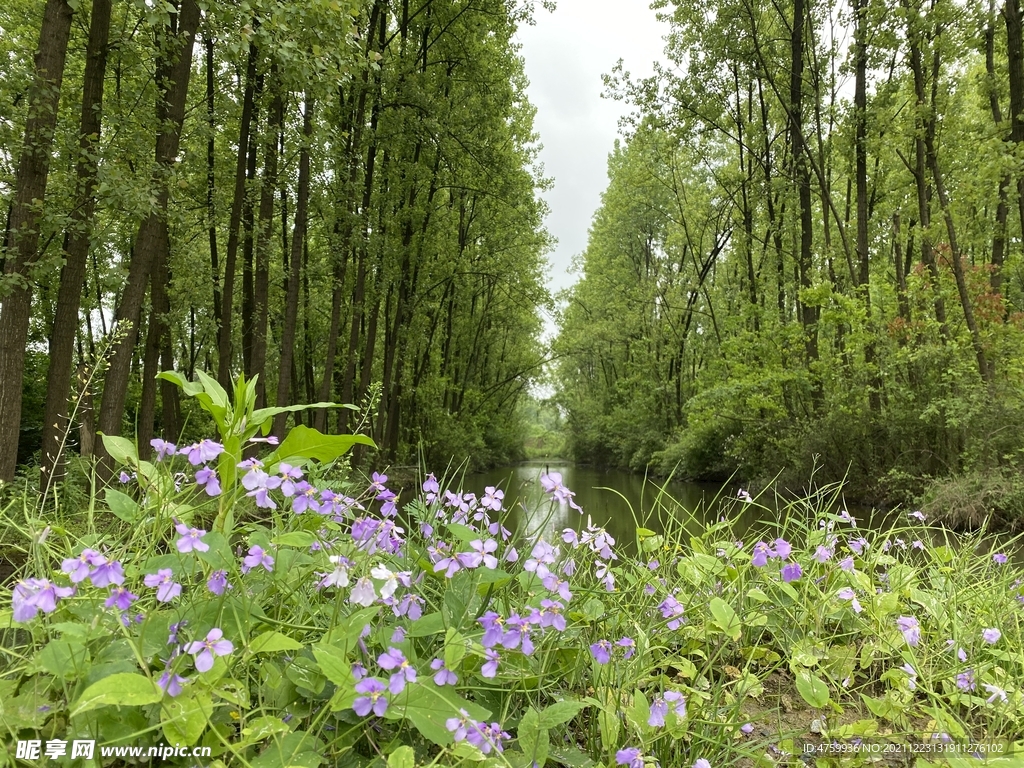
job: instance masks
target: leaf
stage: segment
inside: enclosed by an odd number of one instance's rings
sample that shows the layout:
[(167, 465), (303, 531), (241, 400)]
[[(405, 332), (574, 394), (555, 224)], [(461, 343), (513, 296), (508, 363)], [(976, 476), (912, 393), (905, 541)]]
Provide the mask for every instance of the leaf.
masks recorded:
[(122, 492), (112, 488), (107, 488), (105, 494), (105, 499), (108, 507), (113, 514), (122, 520), (130, 524), (134, 524), (140, 519), (140, 507), (132, 498)]
[(209, 396), (215, 406), (225, 412), (230, 408), (230, 401), (227, 393), (219, 383), (213, 378), (200, 369), (195, 371), (197, 377), (202, 384), (205, 391)]
[(354, 688), (355, 680), (351, 671), (351, 667), (346, 657), (332, 646), (320, 644), (313, 648), (313, 654), (322, 673), (328, 680), (340, 688)]
[(388, 757), (387, 768), (415, 768), (415, 753), (412, 747), (405, 745), (399, 747)]
[(66, 680), (82, 676), (88, 669), (88, 650), (83, 642), (66, 639), (53, 639), (39, 654), (39, 663), (43, 669), (61, 680)]
[(130, 464), (133, 465), (138, 463), (138, 456), (135, 444), (131, 441), (123, 437), (106, 435), (100, 432), (106, 452), (113, 458), (116, 463), (124, 465)]
[(549, 759), (554, 760), (570, 768), (594, 768), (598, 765), (589, 757), (576, 748), (571, 746), (562, 746), (560, 747), (552, 747), (549, 753)]
[(455, 669), (465, 656), (467, 651), (467, 639), (453, 627), (448, 629), (445, 639), (443, 658), (446, 668), (450, 670)]
[(277, 631), (265, 631), (255, 638), (249, 643), (248, 650), (249, 654), (266, 653), (300, 650), (304, 647), (301, 643)]
[(257, 410), (253, 412), (251, 419), (252, 424), (262, 425), (268, 422), (276, 416), (282, 413), (295, 412), (311, 409), (332, 408), (345, 408), (353, 410), (358, 410), (357, 406), (349, 404), (342, 404), (323, 402), (311, 404), (303, 404), (284, 407), (270, 407)]
[(531, 706), (522, 719), (518, 729), (518, 744), (519, 748), (533, 764), (543, 766), (547, 758), (550, 747), (549, 731), (541, 725), (539, 713)]
[(279, 734), (284, 734), (290, 731), (290, 727), (279, 718), (271, 716), (262, 716), (250, 721), (242, 731), (242, 740), (240, 746), (247, 746), (258, 743)]
[(723, 632), (734, 640), (739, 640), (742, 634), (742, 625), (734, 609), (725, 601), (719, 597), (715, 597), (709, 602), (709, 607), (716, 624)]
[(368, 437), (361, 435), (324, 435), (317, 430), (299, 424), (290, 431), (273, 455), (275, 461), (315, 459), (324, 463), (333, 461), (347, 452), (356, 444), (372, 447), (376, 447), (375, 443)]
[(136, 673), (118, 673), (109, 676), (93, 684), (86, 689), (71, 708), (71, 717), (108, 705), (123, 706), (139, 706), (159, 702), (163, 696), (163, 692), (152, 680)]
[(817, 708), (822, 708), (827, 704), (830, 698), (828, 687), (820, 678), (806, 671), (802, 671), (797, 674), (796, 683), (798, 691), (803, 699), (811, 706)]
[(287, 546), (303, 548), (308, 548), (316, 541), (316, 537), (311, 533), (307, 531), (293, 531), (281, 535), (273, 539), (273, 543), (280, 546)]
[(445, 726), (447, 718), (460, 717), (460, 710), (466, 710), (474, 720), (483, 720), (490, 716), (491, 712), (462, 698), (450, 688), (436, 686), (430, 681), (423, 680), (406, 686), (406, 691), (397, 702), (393, 702), (386, 712), (385, 717), (391, 720), (405, 718), (428, 740), (438, 745), (443, 746), (452, 743), (452, 735)]
[(161, 712), (161, 723), (164, 734), (170, 744), (197, 744), (206, 728), (209, 718), (213, 712), (213, 705), (209, 695), (203, 691), (191, 696), (183, 695), (166, 701)]
[(549, 729), (570, 721), (574, 717), (583, 709), (588, 706), (585, 702), (567, 700), (554, 703), (543, 710), (539, 715), (539, 723), (542, 728)]
[(423, 637), (439, 633), (445, 630), (444, 617), (440, 612), (434, 612), (423, 616), (417, 621), (412, 624), (406, 633), (407, 637)]

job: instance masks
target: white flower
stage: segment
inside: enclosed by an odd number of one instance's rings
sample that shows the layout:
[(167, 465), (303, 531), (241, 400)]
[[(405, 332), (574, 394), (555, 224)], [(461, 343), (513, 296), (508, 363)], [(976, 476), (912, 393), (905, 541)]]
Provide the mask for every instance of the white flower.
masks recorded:
[(983, 686), (986, 690), (988, 692), (992, 694), (987, 700), (987, 704), (992, 704), (998, 698), (1003, 703), (1007, 703), (1007, 695), (1004, 690), (994, 685), (984, 684)]
[(330, 556), (329, 561), (336, 566), (331, 573), (325, 575), (323, 579), (320, 583), (320, 587), (334, 586), (343, 588), (348, 586), (349, 582), (347, 561), (343, 558), (339, 556)]
[(351, 603), (368, 607), (374, 603), (377, 598), (373, 583), (365, 576), (359, 579), (351, 591), (349, 599)]
[(381, 598), (386, 599), (391, 598), (397, 589), (398, 585), (397, 575), (383, 565), (379, 565), (371, 570), (371, 576), (376, 579), (386, 582), (381, 589)]

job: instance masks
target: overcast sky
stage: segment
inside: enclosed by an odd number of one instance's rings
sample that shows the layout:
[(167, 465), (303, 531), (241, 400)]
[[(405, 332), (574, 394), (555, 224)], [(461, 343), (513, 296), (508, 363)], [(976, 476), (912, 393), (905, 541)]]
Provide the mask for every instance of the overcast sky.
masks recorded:
[(650, 0), (558, 0), (554, 14), (537, 8), (535, 27), (523, 26), (518, 33), (529, 81), (529, 98), (537, 109), (535, 126), (544, 147), (540, 155), (547, 176), (554, 179), (554, 188), (545, 194), (550, 210), (546, 226), (558, 242), (550, 257), (550, 287), (554, 291), (568, 286), (578, 278), (568, 272), (572, 257), (585, 249), (589, 225), (607, 183), (607, 159), (618, 133), (618, 118), (629, 111), (624, 103), (601, 98), (603, 87), (601, 75), (610, 73), (619, 58), (624, 59), (625, 69), (635, 76), (650, 76), (653, 61), (660, 58), (666, 26), (658, 23), (648, 5)]

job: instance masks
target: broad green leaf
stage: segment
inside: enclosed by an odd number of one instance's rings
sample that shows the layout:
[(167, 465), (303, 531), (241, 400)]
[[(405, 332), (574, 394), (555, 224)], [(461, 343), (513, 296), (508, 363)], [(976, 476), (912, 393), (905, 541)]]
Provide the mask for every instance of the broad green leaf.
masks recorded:
[(65, 638), (51, 640), (39, 654), (38, 660), (42, 668), (59, 679), (67, 680), (82, 676), (87, 671), (89, 655), (85, 644), (80, 641)]
[(709, 607), (716, 624), (723, 632), (734, 640), (739, 640), (742, 633), (742, 625), (732, 606), (719, 597), (715, 597), (710, 602)]
[(541, 725), (539, 713), (531, 706), (522, 718), (518, 730), (518, 747), (532, 763), (543, 766), (547, 758), (550, 747), (549, 731)]
[(191, 695), (180, 695), (165, 701), (161, 711), (161, 723), (164, 734), (170, 744), (197, 744), (204, 731), (209, 718), (213, 712), (213, 705), (209, 695), (203, 691)]
[(446, 719), (461, 716), (459, 711), (465, 709), (474, 720), (483, 720), (491, 715), (490, 711), (461, 697), (451, 687), (438, 687), (428, 680), (421, 681), (407, 685), (406, 692), (391, 703), (385, 715), (389, 719), (406, 718), (428, 740), (438, 745), (442, 746), (452, 743), (452, 735), (445, 725)]
[(341, 404), (325, 402), (318, 402), (320, 403), (295, 405), (284, 407), (270, 407), (257, 410), (253, 412), (251, 419), (251, 423), (255, 425), (263, 425), (268, 423), (276, 416), (282, 413), (286, 413), (297, 412), (309, 409), (344, 408), (354, 410), (358, 410), (357, 406), (349, 404)]
[(126, 706), (139, 706), (159, 702), (163, 697), (163, 692), (152, 680), (136, 673), (117, 673), (109, 676), (88, 687), (71, 707), (71, 715), (75, 716), (107, 705)]
[(248, 652), (251, 654), (301, 650), (304, 646), (297, 641), (279, 632), (270, 630), (262, 633), (251, 641), (248, 646)]
[(273, 543), (279, 546), (286, 546), (304, 548), (308, 548), (316, 541), (316, 537), (311, 533), (307, 531), (292, 531), (281, 535), (273, 539)]
[(580, 711), (588, 706), (586, 703), (578, 701), (560, 701), (548, 706), (544, 710), (539, 713), (539, 725), (543, 728), (550, 729), (567, 722), (577, 715)]
[(247, 726), (242, 731), (242, 740), (240, 746), (246, 746), (258, 743), (276, 735), (290, 733), (290, 727), (279, 718), (271, 716), (262, 716), (248, 722)]
[(275, 461), (314, 459), (324, 463), (333, 461), (346, 453), (355, 445), (362, 445), (376, 447), (371, 439), (362, 435), (325, 435), (314, 429), (299, 424), (292, 429), (274, 453)]
[(438, 633), (445, 631), (444, 616), (439, 612), (434, 612), (423, 616), (411, 625), (406, 633), (407, 637), (423, 637)]
[(351, 666), (346, 657), (337, 649), (332, 646), (322, 644), (313, 647), (313, 652), (322, 673), (326, 678), (340, 688), (350, 688), (355, 686), (355, 680), (351, 671)]
[(803, 699), (811, 706), (817, 708), (822, 708), (827, 704), (830, 698), (828, 687), (820, 678), (805, 671), (801, 671), (797, 674), (796, 683), (797, 689)]
[(122, 520), (130, 524), (135, 524), (139, 519), (141, 510), (138, 504), (129, 496), (113, 488), (108, 488), (105, 492), (105, 499), (108, 507), (113, 514)]
[(449, 628), (446, 634), (444, 648), (444, 662), (447, 669), (451, 670), (455, 669), (465, 656), (467, 651), (467, 639), (454, 628)]
[(415, 768), (415, 752), (411, 746), (404, 745), (399, 747), (389, 755), (387, 763), (387, 768)]
[(124, 465), (134, 465), (138, 463), (138, 456), (135, 444), (126, 438), (99, 433), (102, 438), (105, 450), (117, 464)]

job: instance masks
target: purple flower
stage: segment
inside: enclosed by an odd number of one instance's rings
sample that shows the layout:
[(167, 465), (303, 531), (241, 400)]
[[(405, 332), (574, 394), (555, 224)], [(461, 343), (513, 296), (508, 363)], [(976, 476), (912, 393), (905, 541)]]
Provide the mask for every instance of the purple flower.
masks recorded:
[(378, 717), (383, 716), (388, 706), (388, 702), (384, 695), (385, 687), (382, 681), (377, 678), (366, 678), (356, 683), (355, 692), (365, 695), (356, 698), (353, 702), (353, 710), (361, 717), (367, 716), (372, 710)]
[(813, 559), (822, 564), (828, 561), (831, 557), (833, 553), (831, 549), (820, 544), (816, 549)]
[(473, 722), (466, 710), (460, 708), (460, 717), (455, 717), (446, 719), (446, 729), (453, 733), (454, 742), (459, 742), (465, 740), (468, 734), (469, 724)]
[(307, 510), (318, 512), (320, 508), (319, 502), (317, 500), (318, 490), (304, 480), (295, 484), (294, 489), (295, 493), (292, 499), (292, 511), (296, 514), (301, 514)]
[(175, 526), (176, 532), (182, 536), (176, 543), (176, 547), (180, 553), (184, 553), (195, 551), (204, 552), (209, 550), (209, 546), (200, 540), (207, 532), (204, 530), (192, 527), (191, 528), (182, 523), (178, 522)]
[(917, 673), (913, 666), (906, 662), (901, 668), (908, 676), (908, 686), (911, 691), (916, 691)]
[(222, 445), (212, 440), (204, 439), (193, 445), (183, 448), (181, 452), (187, 456), (189, 463), (193, 466), (197, 466), (200, 464), (206, 464), (217, 458), (224, 450)]
[(635, 643), (633, 639), (628, 637), (623, 637), (614, 644), (624, 649), (623, 658), (627, 660), (633, 656), (635, 652)]
[(997, 564), (1003, 565), (1007, 563), (1008, 559), (1007, 555), (1003, 553), (995, 553), (992, 557), (993, 561)]
[(686, 699), (681, 693), (674, 691), (666, 691), (663, 696), (657, 696), (650, 706), (648, 724), (653, 727), (661, 727), (665, 725), (665, 717), (668, 713), (670, 708), (677, 717), (684, 718), (686, 714)]
[(447, 668), (444, 661), (439, 658), (434, 658), (430, 664), (430, 668), (436, 672), (433, 678), (435, 684), (439, 686), (450, 685), (455, 685), (458, 681), (458, 676), (452, 671)]
[(922, 512), (918, 510), (908, 513), (908, 516), (916, 519), (922, 522), (926, 520), (926, 515)]
[(158, 680), (157, 684), (165, 693), (171, 697), (177, 697), (182, 691), (182, 687), (188, 680), (178, 675), (173, 673), (170, 669), (166, 669)]
[(549, 494), (560, 503), (567, 503), (573, 508), (582, 512), (582, 509), (573, 501), (574, 493), (562, 485), (562, 476), (559, 472), (555, 472), (540, 475), (540, 481), (544, 491)]
[(387, 671), (396, 670), (391, 676), (389, 682), (389, 689), (391, 693), (398, 694), (402, 692), (407, 682), (416, 682), (417, 678), (416, 670), (412, 667), (401, 651), (392, 647), (378, 657), (378, 665)]
[(111, 589), (111, 593), (104, 603), (105, 607), (110, 608), (115, 607), (122, 611), (127, 610), (130, 606), (138, 597), (126, 589), (116, 586)]
[(711, 768), (711, 764), (707, 759), (703, 758), (699, 758), (694, 762), (693, 768)]
[(541, 602), (541, 609), (539, 612), (539, 622), (541, 627), (548, 628), (553, 628), (560, 633), (566, 631), (566, 622), (562, 612), (564, 607), (562, 603), (555, 600), (543, 599)]
[(425, 503), (430, 504), (437, 499), (440, 489), (436, 477), (431, 472), (421, 486), (425, 496)]
[(859, 556), (862, 555), (864, 550), (869, 547), (869, 542), (863, 537), (859, 537), (859, 538), (848, 541), (848, 545), (851, 551), (852, 551)]
[(799, 563), (795, 562), (789, 562), (781, 570), (781, 575), (784, 582), (788, 583), (800, 579), (802, 575), (802, 569)]
[(182, 586), (174, 581), (173, 573), (171, 569), (161, 569), (155, 574), (149, 574), (144, 577), (144, 583), (146, 587), (157, 588), (157, 593), (156, 598), (158, 602), (170, 602), (181, 594)]
[(759, 541), (754, 545), (751, 563), (754, 566), (759, 568), (767, 565), (768, 558), (776, 555), (765, 542)]
[(971, 691), (975, 690), (976, 686), (973, 669), (968, 669), (956, 676), (956, 684), (959, 689), (965, 691), (969, 690)]
[(208, 633), (205, 640), (191, 642), (184, 651), (195, 656), (195, 667), (200, 672), (205, 672), (213, 668), (215, 656), (226, 656), (234, 650), (233, 644), (229, 641), (223, 639), (223, 631), (218, 628), (213, 628)]
[(633, 747), (618, 750), (616, 753), (616, 765), (621, 766), (625, 766), (628, 768), (644, 768), (644, 762), (642, 753), (640, 749)]
[(466, 741), (479, 749), (482, 753), (487, 754), (493, 749), (499, 752), (503, 752), (502, 740), (510, 738), (509, 734), (503, 731), (498, 723), (493, 723), (489, 726), (482, 722), (469, 721), (466, 736)]
[(790, 555), (792, 551), (792, 545), (783, 538), (777, 538), (774, 543), (775, 545), (775, 555), (780, 559), (787, 559)]
[(497, 673), (500, 660), (500, 654), (493, 649), (485, 649), (485, 655), (487, 660), (482, 666), (481, 671), (481, 675), (486, 678), (494, 678)]
[(243, 560), (241, 571), (244, 574), (261, 565), (269, 572), (273, 572), (274, 558), (257, 545), (253, 545), (248, 551), (247, 555)]
[(350, 592), (349, 601), (355, 604), (367, 607), (373, 604), (377, 597), (372, 581), (365, 576), (360, 578)]
[(851, 606), (855, 613), (860, 613), (863, 609), (857, 598), (855, 591), (851, 588), (847, 587), (838, 591), (837, 596), (841, 599), (851, 601)]
[(203, 466), (203, 468), (196, 471), (195, 476), (196, 486), (205, 487), (205, 491), (208, 496), (213, 497), (220, 495), (221, 488), (217, 474), (215, 470), (207, 466)]
[(494, 511), (501, 511), (504, 496), (504, 492), (492, 486), (485, 487), (485, 494), (481, 500), (481, 506), (485, 509), (490, 509)]
[(277, 505), (269, 495), (269, 491), (280, 487), (282, 482), (280, 477), (269, 475), (259, 467), (263, 466), (255, 459), (240, 462), (239, 467), (250, 470), (242, 477), (241, 484), (247, 491), (247, 496), (254, 498), (257, 507), (275, 509)]
[(852, 556), (847, 556), (840, 561), (839, 564), (840, 569), (844, 571), (849, 572), (853, 571), (855, 566), (854, 559)]
[(156, 461), (159, 462), (166, 458), (175, 454), (177, 450), (176, 445), (158, 438), (150, 440), (150, 445), (156, 452)]
[(121, 471), (118, 479), (121, 484), (128, 484), (131, 480), (133, 478), (124, 471)]
[(90, 579), (93, 585), (100, 588), (108, 586), (112, 584), (121, 585), (124, 581), (124, 573), (122, 565), (119, 561), (109, 561), (97, 566), (90, 575)]
[(669, 595), (659, 606), (663, 618), (671, 619), (667, 625), (670, 630), (676, 630), (681, 626), (682, 622), (680, 618), (684, 612), (684, 608), (673, 595)]
[(987, 628), (982, 631), (982, 636), (985, 642), (991, 644), (995, 644), (1001, 638), (1001, 631), (997, 628)]
[(902, 633), (908, 645), (915, 647), (918, 645), (920, 638), (920, 625), (916, 618), (904, 616), (900, 616), (897, 620), (897, 626)]
[(220, 596), (228, 589), (233, 589), (232, 585), (228, 582), (225, 570), (217, 570), (211, 573), (207, 581), (207, 587), (210, 592), (215, 595)]
[(611, 658), (610, 653), (612, 649), (611, 643), (607, 639), (603, 639), (589, 646), (593, 657), (597, 663), (602, 665), (610, 663)]
[(753, 724), (748, 722), (741, 726), (740, 730), (743, 734), (747, 735), (751, 734), (754, 730)]
[(89, 577), (92, 567), (100, 566), (106, 563), (106, 558), (96, 550), (86, 548), (78, 557), (65, 559), (62, 564), (62, 572), (68, 574), (71, 582), (77, 584)]
[(57, 601), (61, 598), (68, 597), (74, 594), (74, 587), (58, 587), (45, 579), (29, 578), (17, 583), (14, 588), (12, 597), (13, 619), (19, 622), (26, 622), (32, 619), (40, 610), (44, 613), (50, 613), (55, 610)]
[(503, 647), (510, 650), (520, 647), (525, 655), (532, 655), (535, 647), (530, 635), (533, 630), (533, 626), (528, 618), (522, 617), (518, 614), (512, 614), (505, 624), (508, 628), (500, 642)]

